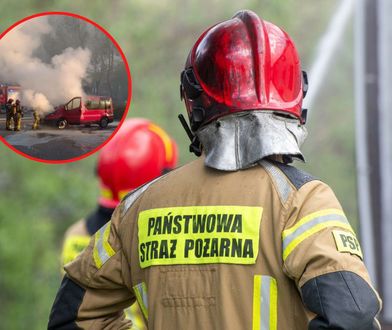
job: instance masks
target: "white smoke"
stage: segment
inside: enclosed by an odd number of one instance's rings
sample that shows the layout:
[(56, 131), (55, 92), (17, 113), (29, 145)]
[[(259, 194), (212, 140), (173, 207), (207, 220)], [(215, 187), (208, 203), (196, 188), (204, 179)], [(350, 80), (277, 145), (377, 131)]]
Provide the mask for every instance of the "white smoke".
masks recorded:
[(29, 90), (23, 90), (22, 99), (22, 104), (29, 104), (29, 106), (41, 113), (45, 113), (51, 111), (52, 107), (45, 95), (39, 92), (36, 92), (32, 90), (28, 89)]
[(40, 59), (34, 56), (34, 51), (40, 47), (41, 43), (41, 38), (46, 34), (54, 33), (52, 28), (49, 23), (47, 17), (39, 17), (25, 22), (8, 32), (0, 41), (0, 82), (16, 83), (20, 85), (22, 90), (22, 104), (37, 109), (39, 112), (44, 113), (51, 111), (55, 106), (63, 103), (76, 96), (83, 96), (82, 80), (86, 78), (91, 55), (90, 49), (84, 48), (66, 48), (61, 54), (54, 56), (49, 63), (45, 63)]

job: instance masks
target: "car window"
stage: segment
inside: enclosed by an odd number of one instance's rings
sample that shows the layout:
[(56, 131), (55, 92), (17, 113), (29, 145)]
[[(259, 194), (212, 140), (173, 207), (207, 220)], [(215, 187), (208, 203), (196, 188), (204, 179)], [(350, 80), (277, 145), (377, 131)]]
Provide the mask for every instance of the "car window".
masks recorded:
[(104, 101), (105, 103), (105, 109), (111, 109), (111, 100), (106, 100)]
[(85, 103), (86, 109), (91, 110), (95, 110), (102, 109), (102, 110), (106, 109), (110, 109), (111, 105), (111, 104), (110, 100), (87, 100)]
[(99, 108), (99, 101), (92, 100), (88, 100), (85, 105), (88, 110), (94, 110)]
[(76, 98), (68, 102), (65, 106), (65, 110), (72, 110), (80, 108), (81, 100), (80, 98)]
[(74, 108), (72, 106), (73, 100), (69, 101), (65, 106), (65, 110), (71, 110)]
[(80, 98), (77, 98), (73, 99), (72, 109), (76, 109), (80, 108), (81, 104), (81, 100)]
[(72, 100), (69, 102), (64, 106), (65, 110), (70, 110), (72, 107)]

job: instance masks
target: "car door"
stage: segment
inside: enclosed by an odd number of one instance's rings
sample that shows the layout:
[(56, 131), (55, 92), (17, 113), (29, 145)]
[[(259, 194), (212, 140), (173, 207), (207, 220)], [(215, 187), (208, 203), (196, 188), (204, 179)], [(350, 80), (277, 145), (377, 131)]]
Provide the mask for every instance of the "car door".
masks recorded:
[(77, 97), (75, 98), (74, 98), (65, 105), (65, 112), (64, 110), (65, 115), (65, 119), (71, 124), (80, 124), (81, 114), (81, 97)]
[(85, 102), (82, 117), (84, 123), (95, 123), (99, 122), (99, 101), (92, 99), (90, 99)]

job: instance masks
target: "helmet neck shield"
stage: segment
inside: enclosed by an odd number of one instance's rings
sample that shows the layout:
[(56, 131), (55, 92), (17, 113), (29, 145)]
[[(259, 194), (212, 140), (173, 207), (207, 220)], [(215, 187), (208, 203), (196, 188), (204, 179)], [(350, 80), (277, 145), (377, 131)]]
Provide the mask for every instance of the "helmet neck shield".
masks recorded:
[(223, 117), (215, 121), (200, 128), (196, 133), (203, 147), (203, 151), (205, 155), (205, 165), (212, 168), (225, 171), (233, 171), (245, 169), (254, 166), (261, 160), (266, 157), (276, 155), (289, 156), (283, 158), (296, 158), (304, 162), (304, 158), (299, 148), (307, 136), (307, 132), (305, 127), (299, 123), (298, 119), (292, 119), (280, 116), (278, 113), (264, 111), (256, 111), (239, 113)]

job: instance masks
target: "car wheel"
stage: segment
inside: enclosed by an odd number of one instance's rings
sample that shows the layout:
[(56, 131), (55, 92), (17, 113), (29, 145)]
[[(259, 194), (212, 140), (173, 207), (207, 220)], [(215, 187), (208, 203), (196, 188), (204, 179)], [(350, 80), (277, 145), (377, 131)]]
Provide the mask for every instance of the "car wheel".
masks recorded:
[(57, 122), (57, 127), (60, 129), (62, 129), (67, 128), (65, 127), (69, 124), (68, 123), (66, 119), (61, 119)]
[(109, 121), (107, 117), (103, 117), (100, 121), (100, 124), (99, 124), (101, 128), (106, 128), (108, 126), (109, 122)]

